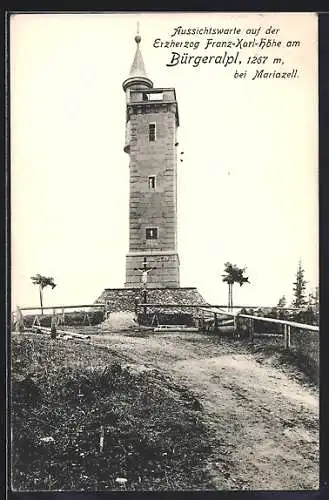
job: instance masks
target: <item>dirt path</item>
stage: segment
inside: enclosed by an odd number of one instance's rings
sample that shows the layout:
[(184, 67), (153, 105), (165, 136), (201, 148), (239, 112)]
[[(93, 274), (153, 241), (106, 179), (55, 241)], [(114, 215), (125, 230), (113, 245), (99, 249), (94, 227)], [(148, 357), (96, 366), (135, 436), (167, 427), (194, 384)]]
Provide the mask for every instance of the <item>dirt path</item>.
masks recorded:
[(318, 441), (318, 395), (315, 389), (299, 382), (288, 373), (269, 363), (261, 362), (244, 347), (198, 334), (170, 334), (149, 335), (144, 338), (121, 335), (109, 335), (95, 336), (92, 342), (105, 343), (131, 361), (156, 367), (172, 377), (176, 382), (186, 385), (193, 390), (204, 408), (205, 418), (213, 436), (214, 452), (206, 465), (212, 475), (215, 486), (219, 489), (282, 489), (318, 489), (319, 464)]

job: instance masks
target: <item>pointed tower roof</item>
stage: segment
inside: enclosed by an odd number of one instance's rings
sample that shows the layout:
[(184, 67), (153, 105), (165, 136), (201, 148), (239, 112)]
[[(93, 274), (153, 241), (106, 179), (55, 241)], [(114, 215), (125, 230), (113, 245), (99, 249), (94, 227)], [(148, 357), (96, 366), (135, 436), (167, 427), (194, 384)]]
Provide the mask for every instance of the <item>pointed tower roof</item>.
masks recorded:
[(146, 73), (144, 63), (141, 52), (139, 46), (141, 41), (141, 37), (138, 33), (135, 37), (135, 41), (137, 45), (136, 51), (132, 65), (130, 70), (129, 77), (123, 82), (123, 86), (124, 92), (128, 87), (141, 88), (153, 88), (153, 83), (148, 77)]

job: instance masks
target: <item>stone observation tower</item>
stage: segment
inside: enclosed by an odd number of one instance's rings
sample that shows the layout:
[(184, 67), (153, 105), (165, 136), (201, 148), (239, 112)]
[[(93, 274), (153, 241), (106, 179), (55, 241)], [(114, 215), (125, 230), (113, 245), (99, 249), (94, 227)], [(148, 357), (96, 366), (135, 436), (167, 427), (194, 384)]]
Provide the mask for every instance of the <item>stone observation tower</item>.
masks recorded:
[(126, 276), (124, 288), (106, 288), (95, 302), (106, 303), (108, 313), (127, 312), (135, 314), (137, 302), (153, 304), (170, 305), (170, 309), (149, 306), (146, 314), (186, 314), (190, 316), (197, 312), (183, 307), (187, 304), (206, 304), (196, 287), (180, 287), (179, 259), (177, 249), (177, 162), (176, 158), (177, 140), (177, 129), (179, 125), (178, 107), (174, 88), (154, 88), (151, 80), (146, 74), (140, 48), (141, 38), (138, 34), (135, 38), (137, 46), (135, 55), (129, 75), (122, 84), (126, 97), (126, 134), (124, 150), (129, 156), (129, 180), (130, 188), (129, 211), (129, 250), (126, 256)]
[(129, 251), (126, 257), (126, 278), (125, 287), (130, 288), (141, 287), (141, 273), (139, 269), (144, 261), (150, 269), (147, 279), (148, 288), (174, 288), (180, 286), (179, 269), (179, 259), (177, 251), (177, 161), (176, 157), (177, 139), (177, 128), (179, 124), (178, 107), (174, 88), (154, 88), (153, 83), (146, 73), (140, 48), (141, 38), (138, 34), (135, 38), (137, 46), (135, 55), (128, 78), (124, 80), (123, 87), (126, 97), (126, 130), (124, 151), (129, 155), (130, 183), (129, 216)]

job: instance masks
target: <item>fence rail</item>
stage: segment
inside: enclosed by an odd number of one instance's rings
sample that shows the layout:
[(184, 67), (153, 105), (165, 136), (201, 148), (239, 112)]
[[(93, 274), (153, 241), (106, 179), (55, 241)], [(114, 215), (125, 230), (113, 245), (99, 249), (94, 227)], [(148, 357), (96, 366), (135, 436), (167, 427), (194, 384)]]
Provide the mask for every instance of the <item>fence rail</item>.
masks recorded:
[[(162, 308), (177, 308), (181, 309), (188, 308), (200, 310), (204, 314), (205, 312), (214, 316), (214, 331), (217, 333), (222, 325), (218, 324), (218, 315), (231, 316), (233, 321), (232, 328), (233, 326), (233, 336), (237, 332), (238, 319), (243, 318), (247, 319), (249, 324), (248, 326), (249, 336), (252, 340), (256, 336), (262, 336), (262, 334), (255, 333), (255, 321), (277, 324), (282, 326), (282, 334), (267, 334), (267, 336), (281, 336), (284, 340), (284, 345), (288, 350), (291, 346), (291, 328), (295, 328), (313, 332), (319, 332), (319, 327), (315, 325), (311, 325), (282, 319), (278, 319), (247, 314), (243, 314), (239, 311), (233, 312), (225, 310), (227, 306), (220, 305), (200, 304), (175, 304), (147, 303), (145, 300), (143, 303), (135, 304), (139, 307), (143, 307), (145, 312), (148, 307), (153, 308), (157, 307)], [(252, 309), (252, 306), (235, 306), (236, 309)], [(301, 310), (298, 308), (277, 308), (275, 309), (291, 310)], [(265, 307), (256, 306), (255, 309), (265, 309)]]
[[(66, 305), (54, 306), (44, 306), (43, 305), (42, 310), (53, 310), (62, 309), (60, 310), (67, 309), (93, 307), (97, 308), (98, 307), (103, 308), (107, 305), (104, 303), (99, 303), (97, 304), (90, 304), (74, 305), (70, 305), (64, 306)], [(40, 309), (41, 311), (41, 306), (31, 307), (19, 307), (20, 311), (38, 310)]]
[[(12, 327), (17, 331), (22, 332), (26, 327), (25, 322), (29, 316), (35, 317), (30, 328), (34, 329), (34, 327), (38, 328), (41, 332), (40, 326), (41, 327), (40, 319), (44, 318), (48, 319), (51, 315), (51, 324), (54, 329), (60, 325), (64, 325), (66, 322), (66, 318), (73, 314), (79, 313), (79, 314), (83, 313), (82, 324), (84, 325), (86, 320), (91, 327), (90, 315), (95, 311), (85, 311), (86, 308), (99, 310), (105, 320), (107, 313), (107, 303), (97, 303), (95, 304), (63, 305), (57, 306), (33, 307), (34, 306), (26, 307), (17, 307), (11, 314)], [(37, 311), (32, 314), (24, 316), (23, 312), (32, 311)], [(73, 310), (72, 312), (68, 312), (66, 317), (65, 312), (69, 309)], [(44, 316), (45, 310), (52, 311)]]
[[(290, 348), (290, 338), (291, 328), (295, 328), (315, 332), (319, 332), (319, 327), (315, 325), (311, 325), (282, 319), (278, 319), (247, 314), (242, 314), (238, 311), (227, 311), (225, 306), (220, 305), (198, 304), (181, 304), (173, 303), (169, 304), (155, 303), (147, 303), (144, 298), (144, 303), (136, 303), (136, 309), (140, 307), (146, 311), (146, 308), (177, 308), (182, 309), (186, 308), (195, 309), (210, 314), (214, 316), (214, 331), (218, 332), (219, 327), (224, 325), (218, 325), (218, 315), (232, 316), (232, 325), (227, 326), (233, 326), (233, 335), (237, 331), (238, 319), (243, 318), (248, 320), (249, 326), (249, 334), (250, 338), (254, 338), (255, 334), (255, 321), (263, 322), (282, 325), (282, 333), (278, 334), (284, 337), (285, 347)], [(89, 308), (100, 308), (104, 310), (104, 317), (106, 317), (107, 303), (98, 303), (94, 304), (90, 304), (50, 306), (43, 307), (42, 310), (48, 310), (52, 311), (54, 325), (55, 323), (55, 310), (62, 310), (62, 320), (59, 319), (56, 325), (57, 327), (60, 323), (64, 324), (64, 320), (65, 316), (64, 311), (68, 309)], [(16, 316), (16, 329), (24, 329), (24, 323), (22, 311), (32, 311), (39, 310), (39, 307), (25, 307), (18, 308), (13, 312), (13, 316)], [(32, 327), (37, 324), (41, 327), (38, 315), (35, 316)], [(235, 306), (234, 309), (246, 309), (246, 306)], [(280, 309), (292, 310), (296, 308), (276, 308)], [(256, 309), (264, 309), (264, 307), (257, 306)], [(247, 307), (252, 309), (252, 305)]]
[[(195, 308), (206, 311), (206, 312), (216, 314), (228, 315), (234, 318), (245, 318), (253, 320), (257, 320), (266, 322), (279, 324), (306, 330), (319, 332), (319, 327), (314, 325), (309, 325), (304, 323), (300, 323), (282, 319), (269, 318), (267, 317), (250, 315), (246, 314), (242, 314), (239, 312), (233, 312), (222, 310), (227, 306), (196, 304), (172, 304), (150, 303), (140, 303), (136, 306), (145, 308), (149, 307), (153, 307), (170, 308), (176, 307), (181, 309), (184, 308)], [(297, 308), (277, 308), (275, 309), (296, 310), (300, 310)], [(246, 309), (247, 306), (233, 306), (236, 308), (242, 308)], [(261, 309), (265, 307), (257, 306), (257, 309)], [(248, 306), (251, 310), (252, 306)]]
[(303, 323), (293, 322), (288, 320), (271, 318), (259, 316), (249, 315), (237, 313), (233, 313), (224, 311), (217, 311), (217, 314), (229, 315), (233, 317), (245, 318), (250, 319), (257, 320), (265, 322), (279, 324), (306, 330), (319, 332), (319, 327), (314, 325), (310, 325)]
[(295, 328), (308, 331), (319, 332), (319, 326), (305, 324), (282, 319), (269, 318), (267, 317), (250, 315), (246, 314), (241, 314), (238, 312), (228, 312), (221, 310), (219, 311), (217, 308), (217, 312), (213, 311), (216, 321), (217, 314), (228, 315), (233, 317), (234, 321), (234, 330), (236, 329), (237, 319), (242, 318), (249, 320), (249, 334), (251, 339), (254, 339), (255, 333), (254, 323), (258, 320), (259, 321), (269, 323), (282, 325), (282, 331), (281, 336), (283, 336), (284, 341), (284, 345), (286, 349), (290, 349), (291, 345), (291, 328)]
[[(199, 304), (195, 304), (169, 303), (165, 304), (161, 303), (143, 303), (145, 302), (136, 304), (139, 307), (157, 307), (170, 308), (174, 307), (181, 308), (208, 308), (206, 309), (213, 308), (223, 309), (227, 308), (227, 305), (221, 305)], [(239, 305), (231, 307), (234, 309), (266, 309), (289, 310), (295, 310), (299, 312), (300, 308), (290, 307), (284, 307), (262, 306), (248, 306)]]

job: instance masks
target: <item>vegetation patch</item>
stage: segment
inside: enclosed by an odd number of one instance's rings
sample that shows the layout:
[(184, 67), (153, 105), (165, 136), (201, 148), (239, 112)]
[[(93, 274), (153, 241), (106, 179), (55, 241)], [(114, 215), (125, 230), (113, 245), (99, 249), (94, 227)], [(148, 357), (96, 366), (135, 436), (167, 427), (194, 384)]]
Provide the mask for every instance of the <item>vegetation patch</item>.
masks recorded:
[(174, 384), (155, 370), (134, 366), (122, 366), (113, 355), (105, 349), (88, 346), (73, 341), (67, 342), (34, 335), (14, 335), (12, 341), (12, 487), (16, 490), (84, 490), (91, 491), (114, 490), (174, 490), (213, 489), (205, 464), (211, 452), (209, 432), (203, 423), (201, 405), (188, 389)]
[(291, 367), (298, 370), (297, 377), (302, 379), (315, 385), (319, 385), (319, 363), (318, 340), (318, 335), (311, 332), (302, 331), (298, 336), (296, 333), (296, 337), (292, 334), (293, 343), (289, 350), (278, 344), (277, 340), (270, 341), (267, 339), (262, 340), (258, 338), (254, 345), (247, 345), (258, 358), (265, 359), (274, 355), (279, 365)]
[(148, 326), (171, 325), (177, 325), (194, 326), (194, 319), (193, 314), (176, 311), (168, 312), (165, 313), (156, 311), (151, 313), (138, 313), (137, 320), (140, 325)]

